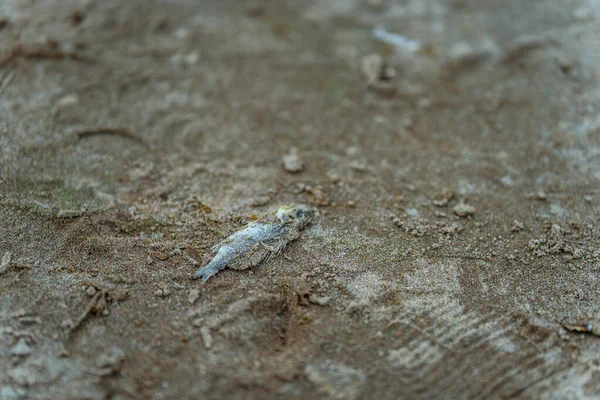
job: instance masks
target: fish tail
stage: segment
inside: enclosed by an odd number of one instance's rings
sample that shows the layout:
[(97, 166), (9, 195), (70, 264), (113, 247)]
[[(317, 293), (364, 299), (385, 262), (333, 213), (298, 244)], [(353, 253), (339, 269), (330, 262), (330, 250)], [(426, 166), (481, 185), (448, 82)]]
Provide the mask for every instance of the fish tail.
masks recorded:
[(194, 275), (194, 279), (202, 278), (205, 283), (209, 279), (227, 266), (228, 262), (217, 255), (214, 259), (210, 261), (207, 265), (199, 269)]

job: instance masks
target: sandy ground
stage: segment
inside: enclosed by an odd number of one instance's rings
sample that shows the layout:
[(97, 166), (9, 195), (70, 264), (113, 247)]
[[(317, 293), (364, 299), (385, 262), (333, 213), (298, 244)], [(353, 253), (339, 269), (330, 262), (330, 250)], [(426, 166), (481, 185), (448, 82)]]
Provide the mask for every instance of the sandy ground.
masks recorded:
[[(600, 174), (600, 2), (596, 0), (389, 0), (319, 1), (126, 0), (0, 0), (0, 399), (4, 399), (371, 398), (585, 399), (600, 396), (599, 238)], [(224, 270), (205, 284), (191, 279), (193, 272), (210, 259), (210, 247), (254, 219), (287, 204), (317, 205), (321, 215), (282, 255), (249, 271)], [(416, 53), (375, 40), (372, 31), (378, 25), (422, 43)], [(297, 149), (297, 165), (281, 165), (293, 147)]]

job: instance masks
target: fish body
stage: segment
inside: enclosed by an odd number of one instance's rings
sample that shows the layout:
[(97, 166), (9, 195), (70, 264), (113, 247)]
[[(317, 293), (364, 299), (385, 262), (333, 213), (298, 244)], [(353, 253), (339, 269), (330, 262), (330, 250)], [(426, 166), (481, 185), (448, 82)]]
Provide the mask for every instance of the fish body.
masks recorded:
[(216, 253), (212, 260), (193, 275), (195, 279), (202, 278), (204, 282), (224, 268), (242, 269), (258, 265), (264, 261), (281, 253), (290, 242), (298, 238), (301, 232), (312, 220), (316, 213), (314, 208), (304, 205), (286, 206), (279, 208), (275, 214), (249, 224), (243, 229), (231, 235), (211, 250)]

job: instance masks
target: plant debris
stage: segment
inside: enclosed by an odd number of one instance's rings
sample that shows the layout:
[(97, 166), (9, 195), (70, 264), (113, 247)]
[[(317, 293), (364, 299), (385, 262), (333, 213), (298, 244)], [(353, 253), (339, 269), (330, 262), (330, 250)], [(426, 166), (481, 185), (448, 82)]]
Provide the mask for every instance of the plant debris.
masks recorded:
[(565, 329), (570, 332), (579, 333), (589, 334), (600, 337), (600, 326), (592, 323), (584, 324), (571, 324), (565, 323), (561, 325)]
[(143, 139), (135, 135), (129, 130), (125, 128), (114, 128), (109, 127), (103, 128), (90, 129), (82, 131), (76, 133), (76, 136), (81, 139), (93, 136), (102, 135), (114, 135), (123, 137), (145, 145), (146, 143)]

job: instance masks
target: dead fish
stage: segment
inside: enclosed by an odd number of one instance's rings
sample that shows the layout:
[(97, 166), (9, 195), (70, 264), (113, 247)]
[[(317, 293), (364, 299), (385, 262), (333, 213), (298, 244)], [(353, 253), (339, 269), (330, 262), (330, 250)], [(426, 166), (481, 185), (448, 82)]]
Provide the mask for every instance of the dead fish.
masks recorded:
[(304, 228), (310, 224), (317, 215), (317, 210), (313, 207), (305, 205), (298, 205), (294, 206), (282, 206), (273, 214), (249, 224), (243, 229), (234, 233), (212, 248), (212, 252), (216, 254), (212, 260), (205, 266), (199, 269), (194, 275), (194, 279), (202, 278), (204, 282), (220, 271), (227, 267), (234, 269), (244, 269), (256, 266), (280, 254), (289, 243), (297, 239)]

